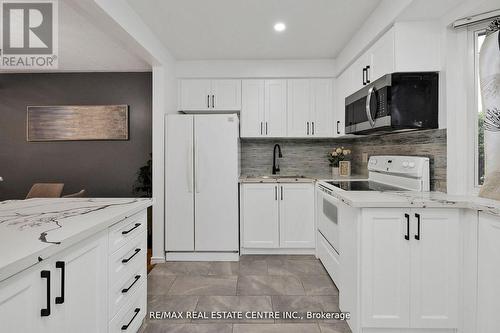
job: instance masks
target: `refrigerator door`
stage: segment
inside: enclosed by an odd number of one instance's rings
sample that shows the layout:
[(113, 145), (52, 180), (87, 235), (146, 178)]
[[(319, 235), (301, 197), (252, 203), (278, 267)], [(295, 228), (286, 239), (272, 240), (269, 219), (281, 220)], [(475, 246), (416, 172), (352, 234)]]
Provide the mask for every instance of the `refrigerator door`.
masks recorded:
[(166, 120), (166, 215), (165, 241), (166, 251), (194, 251), (194, 154), (193, 148), (194, 136), (194, 120), (192, 115), (167, 115)]
[(237, 115), (194, 115), (195, 134), (195, 251), (238, 251), (238, 133), (239, 125)]

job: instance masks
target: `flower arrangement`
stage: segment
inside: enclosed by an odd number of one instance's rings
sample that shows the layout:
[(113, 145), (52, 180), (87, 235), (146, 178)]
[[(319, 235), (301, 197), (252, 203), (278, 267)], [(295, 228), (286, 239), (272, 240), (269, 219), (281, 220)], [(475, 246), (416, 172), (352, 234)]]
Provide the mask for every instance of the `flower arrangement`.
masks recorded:
[(343, 147), (338, 147), (340, 148), (335, 148), (330, 152), (328, 154), (328, 158), (331, 167), (339, 167), (339, 162), (345, 160), (347, 156), (351, 154), (351, 150), (347, 149)]

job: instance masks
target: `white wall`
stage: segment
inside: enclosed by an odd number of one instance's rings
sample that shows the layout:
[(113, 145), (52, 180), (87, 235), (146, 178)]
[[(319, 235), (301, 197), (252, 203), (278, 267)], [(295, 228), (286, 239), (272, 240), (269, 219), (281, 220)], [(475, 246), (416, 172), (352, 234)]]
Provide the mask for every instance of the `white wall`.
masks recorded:
[(177, 61), (176, 66), (176, 76), (179, 78), (248, 78), (257, 77), (261, 78), (284, 77), (331, 77), (335, 76), (335, 61), (331, 59), (323, 60), (219, 60), (197, 61)]
[(151, 57), (153, 64), (153, 113), (152, 117), (153, 157), (153, 196), (154, 200), (153, 209), (153, 245), (152, 262), (163, 262), (165, 258), (164, 234), (165, 230), (165, 176), (165, 144), (164, 140), (165, 136), (164, 118), (166, 113), (175, 112), (177, 103), (177, 85), (175, 75), (175, 62), (170, 53), (150, 30), (142, 20), (125, 1), (103, 0), (94, 0), (119, 26), (138, 42)]

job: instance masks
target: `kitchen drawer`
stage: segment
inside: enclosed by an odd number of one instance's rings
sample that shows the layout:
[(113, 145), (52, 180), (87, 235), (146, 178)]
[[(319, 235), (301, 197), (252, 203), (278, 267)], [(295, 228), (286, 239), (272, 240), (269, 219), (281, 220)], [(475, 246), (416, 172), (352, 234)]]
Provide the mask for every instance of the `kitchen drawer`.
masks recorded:
[(147, 296), (146, 285), (143, 281), (138, 289), (131, 296), (129, 300), (120, 310), (110, 322), (108, 332), (112, 333), (137, 332), (141, 326), (144, 318), (147, 312)]
[(122, 247), (109, 257), (109, 286), (113, 286), (125, 276), (129, 276), (137, 266), (137, 264), (142, 265), (145, 267), (147, 263), (147, 239), (145, 231), (135, 236), (137, 237), (129, 240), (126, 245)]
[(327, 271), (331, 278), (340, 290), (341, 287), (340, 284), (340, 257), (339, 255), (322, 235), (319, 231), (318, 234), (318, 247), (317, 251), (318, 257)]
[(147, 229), (147, 215), (145, 211), (143, 211), (125, 219), (109, 228), (109, 250), (111, 254), (125, 244), (131, 239), (143, 231)]
[(141, 286), (145, 286), (145, 282), (147, 279), (147, 272), (146, 265), (142, 262), (138, 261), (130, 268), (129, 273), (124, 276), (118, 281), (109, 287), (109, 317), (112, 318), (120, 309), (125, 303), (130, 300), (132, 296)]

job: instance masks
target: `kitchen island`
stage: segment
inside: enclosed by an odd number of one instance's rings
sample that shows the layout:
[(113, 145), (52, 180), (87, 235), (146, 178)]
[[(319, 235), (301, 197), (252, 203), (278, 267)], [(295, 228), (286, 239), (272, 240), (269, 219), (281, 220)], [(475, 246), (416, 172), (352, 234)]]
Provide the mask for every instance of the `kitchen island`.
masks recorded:
[(0, 297), (0, 321), (4, 330), (11, 332), (65, 332), (69, 331), (84, 332), (121, 331), (124, 327), (130, 331), (136, 331), (145, 315), (146, 293), (146, 278), (147, 226), (146, 209), (153, 204), (151, 199), (119, 198), (98, 199), (86, 198), (34, 199), (18, 201), (5, 201), (0, 203)]

